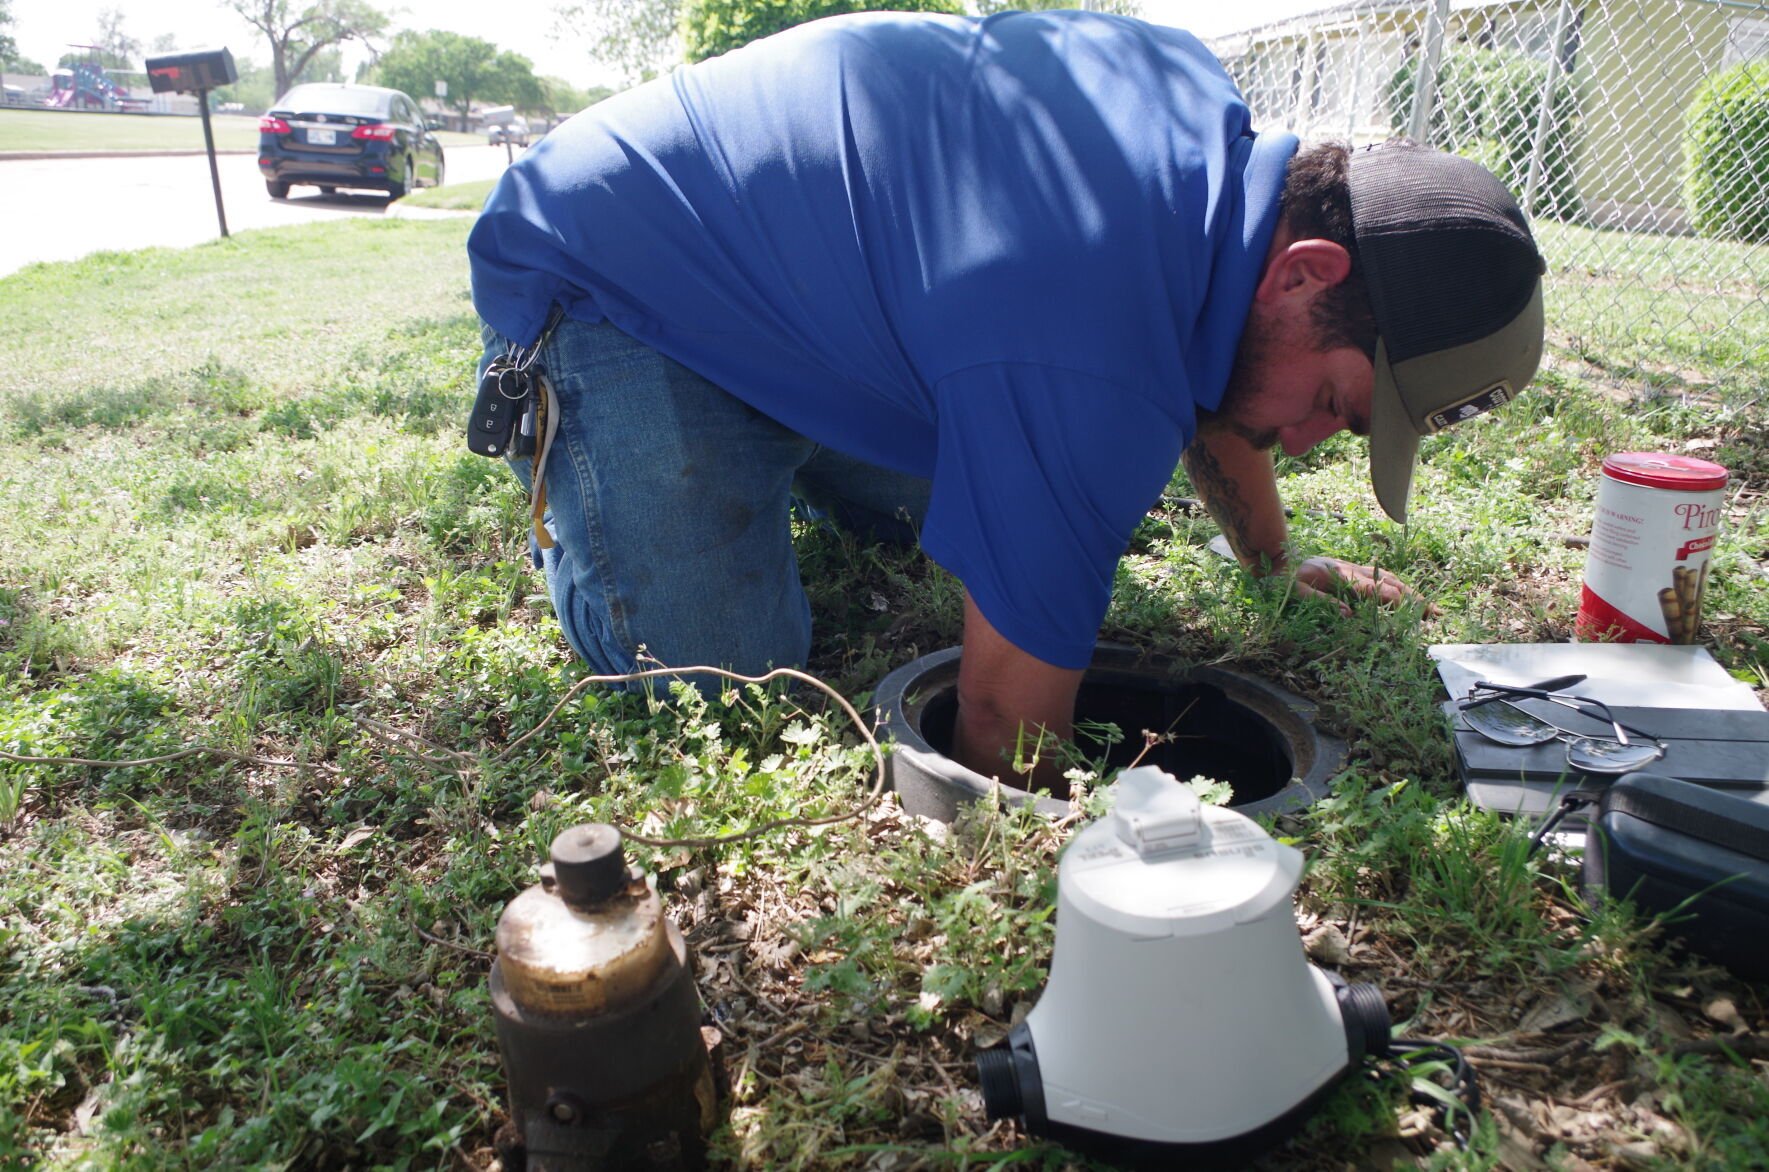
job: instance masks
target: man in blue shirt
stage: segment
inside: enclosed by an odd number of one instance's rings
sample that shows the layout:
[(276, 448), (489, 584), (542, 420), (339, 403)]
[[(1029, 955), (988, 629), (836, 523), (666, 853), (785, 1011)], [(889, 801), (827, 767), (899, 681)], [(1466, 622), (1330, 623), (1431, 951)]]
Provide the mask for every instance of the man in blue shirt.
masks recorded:
[[(487, 363), (541, 366), (549, 383), (535, 458), (512, 461), (529, 484), (542, 476), (547, 524), (536, 532), (559, 620), (572, 646), (599, 673), (632, 671), (640, 648), (668, 665), (721, 664), (748, 672), (804, 660), (810, 620), (790, 541), (788, 502), (796, 498), (873, 537), (912, 535), (966, 587), (956, 755), (993, 774), (1023, 728), (1068, 736), (1075, 697), (1126, 541), (1182, 459), (1244, 563), (1259, 572), (1289, 569), (1269, 448), (1298, 453), (1344, 427), (1372, 437), (1372, 476), (1383, 508), (1401, 519), (1419, 435), (1504, 402), (1531, 378), (1541, 351), (1540, 259), (1517, 205), (1478, 164), (1402, 144), (1354, 153), (1251, 130), (1246, 106), (1213, 57), (1189, 34), (1095, 13), (1053, 12), (987, 18), (865, 13), (810, 23), (606, 100), (551, 134), (505, 174), (469, 239), (475, 304), (487, 324)], [(1328, 558), (1294, 567), (1302, 590), (1352, 587), (1394, 599), (1404, 587)]]

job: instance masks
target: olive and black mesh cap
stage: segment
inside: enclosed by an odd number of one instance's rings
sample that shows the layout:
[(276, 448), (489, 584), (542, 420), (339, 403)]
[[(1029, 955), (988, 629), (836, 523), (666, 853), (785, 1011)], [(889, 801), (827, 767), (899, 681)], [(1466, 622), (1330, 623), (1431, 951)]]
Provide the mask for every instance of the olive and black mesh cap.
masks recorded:
[(1420, 437), (1502, 405), (1523, 389), (1537, 371), (1543, 348), (1542, 260), (1522, 210), (1502, 183), (1478, 162), (1397, 140), (1351, 153), (1349, 192), (1356, 241), (1378, 333), (1370, 428), (1371, 478), (1379, 504), (1396, 521), (1406, 520), (1406, 504)]

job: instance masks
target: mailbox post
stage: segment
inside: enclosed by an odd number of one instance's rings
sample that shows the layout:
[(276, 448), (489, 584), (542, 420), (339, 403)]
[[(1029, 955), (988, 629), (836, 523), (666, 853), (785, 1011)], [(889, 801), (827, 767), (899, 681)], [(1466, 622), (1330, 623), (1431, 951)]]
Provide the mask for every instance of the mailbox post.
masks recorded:
[(230, 51), (225, 47), (214, 50), (202, 50), (148, 58), (145, 63), (152, 93), (193, 92), (197, 95), (221, 237), (228, 237), (210, 116), (208, 90), (238, 81), (238, 73)]

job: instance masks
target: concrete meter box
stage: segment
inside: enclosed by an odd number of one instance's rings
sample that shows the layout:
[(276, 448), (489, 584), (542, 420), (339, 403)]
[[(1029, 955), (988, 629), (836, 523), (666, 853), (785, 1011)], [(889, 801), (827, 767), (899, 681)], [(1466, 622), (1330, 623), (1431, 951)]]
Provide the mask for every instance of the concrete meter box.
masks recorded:
[(234, 83), (238, 80), (238, 72), (230, 51), (224, 47), (219, 49), (194, 51), (148, 58), (145, 62), (152, 93), (180, 92), (198, 92)]

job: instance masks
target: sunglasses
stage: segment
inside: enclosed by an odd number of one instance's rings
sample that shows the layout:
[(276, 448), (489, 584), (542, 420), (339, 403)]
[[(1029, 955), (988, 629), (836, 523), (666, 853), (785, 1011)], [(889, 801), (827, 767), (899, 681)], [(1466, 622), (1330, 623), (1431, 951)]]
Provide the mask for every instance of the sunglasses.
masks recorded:
[[(1559, 695), (1549, 690), (1484, 683), (1476, 685), (1456, 707), (1468, 727), (1491, 742), (1512, 747), (1528, 747), (1556, 741), (1565, 742), (1567, 765), (1583, 774), (1616, 775), (1632, 772), (1664, 756), (1666, 745), (1647, 732), (1622, 724), (1603, 702), (1585, 697)], [(1519, 706), (1513, 698), (1533, 698), (1547, 701), (1611, 725), (1613, 737), (1586, 734), (1562, 727)]]

